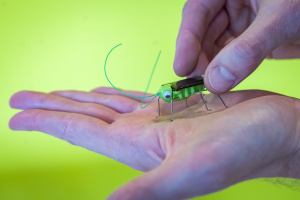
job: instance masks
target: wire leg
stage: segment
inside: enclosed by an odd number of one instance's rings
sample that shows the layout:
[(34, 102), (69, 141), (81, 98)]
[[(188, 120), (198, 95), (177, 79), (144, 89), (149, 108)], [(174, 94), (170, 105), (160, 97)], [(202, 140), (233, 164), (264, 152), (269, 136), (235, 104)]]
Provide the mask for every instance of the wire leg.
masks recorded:
[(173, 100), (171, 100), (171, 117), (172, 115), (171, 123), (173, 120)]
[(207, 111), (213, 111), (210, 109), (208, 109), (208, 107), (204, 98), (204, 96), (201, 90), (200, 92), (201, 96), (204, 104), (205, 104)]
[(158, 99), (158, 116), (154, 117), (156, 118), (160, 117), (160, 100), (159, 102), (160, 96)]
[(190, 107), (188, 105), (187, 99), (185, 100), (186, 102), (186, 107)]
[(219, 94), (218, 96), (226, 108), (228, 108), (223, 100)]

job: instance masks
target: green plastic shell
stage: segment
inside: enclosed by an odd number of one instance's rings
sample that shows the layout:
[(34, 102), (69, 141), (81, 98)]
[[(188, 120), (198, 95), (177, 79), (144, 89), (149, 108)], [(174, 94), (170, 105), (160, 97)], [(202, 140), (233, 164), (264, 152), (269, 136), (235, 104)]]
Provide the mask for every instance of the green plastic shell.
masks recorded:
[[(162, 85), (158, 92), (159, 92), (160, 95), (159, 95), (162, 100), (166, 102), (170, 103), (173, 98), (173, 102), (187, 99), (188, 98), (193, 94), (197, 92), (204, 91), (206, 90), (204, 84), (194, 86), (186, 88), (184, 88), (178, 91), (173, 90), (172, 87), (175, 88), (177, 82), (171, 82), (173, 83), (169, 83)], [(168, 91), (171, 93), (171, 97), (167, 99), (163, 97), (164, 92), (165, 92)]]

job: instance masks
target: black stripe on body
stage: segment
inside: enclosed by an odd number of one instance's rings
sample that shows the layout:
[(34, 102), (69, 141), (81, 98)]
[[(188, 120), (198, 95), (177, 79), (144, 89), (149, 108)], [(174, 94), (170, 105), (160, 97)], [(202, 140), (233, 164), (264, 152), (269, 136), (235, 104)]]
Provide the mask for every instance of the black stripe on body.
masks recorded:
[(176, 85), (173, 85), (173, 89), (177, 91), (182, 89), (187, 88), (198, 85), (204, 84), (203, 78), (202, 77), (199, 77), (195, 78), (190, 78), (186, 79), (176, 82)]

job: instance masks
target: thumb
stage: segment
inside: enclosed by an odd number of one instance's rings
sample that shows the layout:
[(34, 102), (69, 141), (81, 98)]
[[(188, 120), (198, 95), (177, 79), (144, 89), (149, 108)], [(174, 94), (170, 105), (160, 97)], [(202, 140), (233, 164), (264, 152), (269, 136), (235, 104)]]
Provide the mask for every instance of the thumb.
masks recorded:
[(144, 199), (142, 200), (165, 199), (182, 199), (178, 193), (180, 192), (180, 188), (184, 183), (182, 177), (183, 173), (177, 172), (175, 167), (165, 163), (160, 166), (149, 172), (148, 172), (141, 176), (133, 180), (120, 188), (111, 195), (107, 200), (120, 200), (118, 199), (127, 200), (137, 200)]
[(190, 164), (195, 162), (194, 159), (181, 159), (177, 157), (175, 159), (171, 159), (165, 162), (160, 166), (151, 171), (146, 173), (123, 186), (113, 193), (107, 200), (141, 200), (139, 199), (148, 200), (158, 199), (173, 200), (178, 200), (185, 199), (208, 193), (213, 192), (216, 188), (211, 188), (212, 183), (213, 183), (216, 172), (210, 173), (212, 167), (209, 167), (205, 170), (200, 170), (196, 167), (197, 170), (202, 171), (197, 174), (201, 174), (201, 178), (195, 178), (195, 169), (190, 169), (189, 165), (193, 166), (196, 164)]
[(205, 73), (205, 84), (207, 89), (213, 93), (223, 93), (228, 91), (234, 87), (252, 73), (267, 56), (269, 54), (280, 45), (293, 39), (295, 32), (294, 26), (295, 26), (294, 20), (291, 16), (291, 9), (286, 9), (286, 5), (283, 5), (277, 1), (277, 3), (272, 4), (273, 2), (265, 5), (261, 5), (259, 12), (253, 23), (249, 26), (247, 30), (238, 37), (232, 41), (224, 48), (220, 52), (209, 65)]

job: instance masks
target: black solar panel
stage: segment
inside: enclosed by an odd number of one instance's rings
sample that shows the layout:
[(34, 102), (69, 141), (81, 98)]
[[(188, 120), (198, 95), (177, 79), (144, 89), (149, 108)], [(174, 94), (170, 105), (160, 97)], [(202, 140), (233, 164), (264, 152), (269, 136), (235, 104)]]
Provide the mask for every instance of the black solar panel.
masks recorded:
[(177, 90), (190, 87), (197, 85), (204, 84), (203, 78), (201, 77), (197, 78), (190, 78), (182, 80), (177, 82), (176, 85), (178, 87)]

